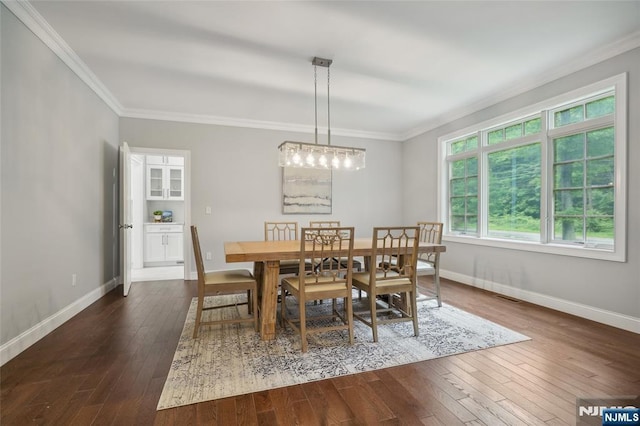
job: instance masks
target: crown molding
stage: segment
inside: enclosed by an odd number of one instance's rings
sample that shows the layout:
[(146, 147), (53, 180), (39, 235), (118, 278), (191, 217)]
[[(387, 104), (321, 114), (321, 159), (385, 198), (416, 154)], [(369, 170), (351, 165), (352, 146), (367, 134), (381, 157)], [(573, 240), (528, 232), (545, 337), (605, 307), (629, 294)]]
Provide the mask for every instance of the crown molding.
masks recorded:
[[(135, 109), (125, 109), (116, 98), (62, 38), (27, 0), (0, 0), (19, 20), (39, 38), (86, 84), (120, 117), (137, 118), (239, 127), (307, 133), (314, 133), (314, 126), (216, 116)], [(335, 128), (331, 130), (332, 135), (350, 137), (392, 141), (405, 141), (443, 125), (508, 99), (635, 48), (640, 47), (640, 30), (626, 37), (598, 49), (591, 54), (581, 56), (535, 78), (511, 86), (489, 97), (485, 97), (462, 107), (441, 114), (405, 132), (391, 133)], [(319, 129), (320, 132), (326, 134), (326, 129)]]
[(3, 4), (31, 31), (48, 47), (91, 89), (118, 115), (121, 115), (123, 107), (115, 97), (63, 39), (27, 0), (2, 0)]
[[(315, 130), (315, 126), (288, 123), (234, 118), (229, 117), (171, 112), (139, 109), (124, 109), (121, 114), (121, 117), (141, 119), (181, 122), (188, 123), (222, 125), (223, 126), (253, 128), (258, 129), (284, 131), (314, 134)], [(403, 141), (401, 134), (363, 131), (349, 129), (331, 128), (332, 136), (340, 136), (371, 139), (394, 141)], [(319, 128), (318, 132), (322, 134), (327, 134), (326, 128)]]
[(597, 49), (591, 54), (583, 55), (565, 64), (547, 72), (540, 74), (535, 78), (511, 86), (493, 95), (468, 104), (462, 107), (442, 114), (408, 131), (402, 135), (401, 140), (405, 141), (431, 130), (516, 96), (601, 62), (636, 48), (640, 47), (640, 30), (621, 39)]

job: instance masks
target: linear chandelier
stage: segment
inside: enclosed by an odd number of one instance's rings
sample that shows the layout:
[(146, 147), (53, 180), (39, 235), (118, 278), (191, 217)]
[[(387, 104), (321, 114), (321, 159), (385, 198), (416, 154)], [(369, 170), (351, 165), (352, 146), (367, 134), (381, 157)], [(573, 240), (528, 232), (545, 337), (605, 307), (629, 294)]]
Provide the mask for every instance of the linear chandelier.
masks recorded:
[[(288, 167), (326, 169), (357, 170), (365, 168), (366, 150), (361, 148), (337, 146), (331, 145), (330, 114), (330, 75), (329, 68), (333, 60), (314, 57), (312, 61), (314, 68), (314, 90), (315, 112), (315, 143), (286, 141), (279, 145), (279, 166)], [(327, 144), (318, 144), (318, 136), (317, 89), (317, 66), (327, 67), (327, 120), (328, 124), (327, 139)]]

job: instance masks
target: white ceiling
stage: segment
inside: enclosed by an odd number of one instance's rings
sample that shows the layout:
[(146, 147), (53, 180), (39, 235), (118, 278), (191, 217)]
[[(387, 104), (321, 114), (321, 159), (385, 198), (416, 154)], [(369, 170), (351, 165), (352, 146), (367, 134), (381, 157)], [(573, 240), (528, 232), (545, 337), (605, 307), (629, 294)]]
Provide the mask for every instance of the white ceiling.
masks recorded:
[[(307, 129), (314, 124), (313, 69), (311, 59), (315, 56), (333, 59), (331, 70), (331, 127), (334, 134), (352, 134), (394, 139), (401, 139), (478, 108), (640, 44), (640, 1), (509, 1), (439, 1), (390, 2), (374, 1), (59, 1), (34, 1), (30, 3), (95, 75), (113, 97), (121, 115), (166, 118), (270, 128)], [(326, 69), (319, 67), (319, 127), (326, 126)]]

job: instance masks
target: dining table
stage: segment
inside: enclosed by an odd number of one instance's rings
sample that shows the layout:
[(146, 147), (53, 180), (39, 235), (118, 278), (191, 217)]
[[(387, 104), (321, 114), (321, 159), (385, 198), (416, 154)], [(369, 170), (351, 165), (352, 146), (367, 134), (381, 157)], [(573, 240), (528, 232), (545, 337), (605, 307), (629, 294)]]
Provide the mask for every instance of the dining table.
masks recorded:
[[(262, 340), (271, 340), (275, 339), (280, 264), (281, 260), (299, 259), (301, 254), (301, 240), (281, 240), (279, 241), (240, 241), (224, 243), (225, 259), (227, 263), (248, 262), (253, 262), (253, 272), (258, 284), (261, 297), (259, 314), (260, 322), (260, 335)], [(362, 256), (366, 258), (372, 256), (373, 238), (354, 238), (353, 256)], [(420, 242), (418, 249), (418, 253), (441, 252), (446, 252), (446, 245)], [(344, 255), (347, 255), (346, 249)]]

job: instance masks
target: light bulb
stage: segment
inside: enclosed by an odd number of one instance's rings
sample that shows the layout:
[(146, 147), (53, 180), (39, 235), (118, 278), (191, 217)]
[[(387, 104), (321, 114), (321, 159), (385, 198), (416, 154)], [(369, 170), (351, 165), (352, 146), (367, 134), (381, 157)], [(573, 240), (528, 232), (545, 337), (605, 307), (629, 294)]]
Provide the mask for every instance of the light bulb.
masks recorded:
[(344, 164), (345, 168), (350, 168), (352, 164), (352, 161), (350, 157), (348, 156), (347, 156), (344, 161)]
[(325, 155), (323, 154), (321, 154), (318, 161), (321, 166), (327, 166), (327, 159)]
[(340, 164), (340, 161), (338, 157), (336, 156), (334, 156), (332, 160), (332, 164), (333, 168), (339, 168)]
[(309, 153), (306, 158), (306, 163), (309, 165), (313, 165), (315, 163), (315, 159), (312, 153)]
[(301, 158), (298, 152), (297, 152), (293, 155), (292, 159), (295, 165), (300, 164), (301, 160)]

